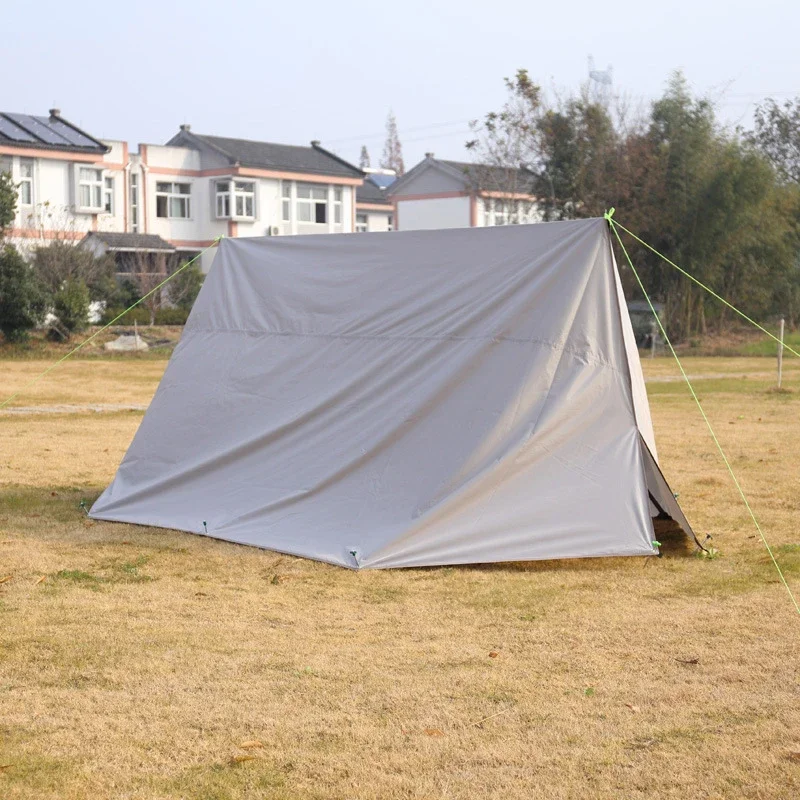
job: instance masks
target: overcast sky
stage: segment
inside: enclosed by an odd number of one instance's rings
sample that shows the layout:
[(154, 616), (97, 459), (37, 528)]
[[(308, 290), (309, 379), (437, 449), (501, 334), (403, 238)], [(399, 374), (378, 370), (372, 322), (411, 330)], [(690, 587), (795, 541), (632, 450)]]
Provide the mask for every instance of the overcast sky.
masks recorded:
[(587, 58), (591, 53), (599, 70), (613, 64), (614, 91), (649, 100), (658, 95), (671, 70), (681, 67), (695, 90), (718, 98), (722, 117), (732, 123), (749, 123), (754, 103), (767, 95), (781, 100), (800, 94), (797, 33), (800, 28), (800, 3), (795, 0), (661, 2), (566, 2), (442, 0), (365, 0), (350, 2), (229, 0), (212, 4), (147, 0), (123, 4), (85, 0), (79, 4), (41, 0), (29, 4), (11, 0), (4, 9), (0, 62), (2, 110), (42, 114), (55, 104), (64, 116), (99, 137), (162, 144), (186, 121), (196, 132), (296, 144), (318, 139), (348, 159), (357, 160), (361, 144), (367, 144), (375, 166), (382, 149), (385, 119), (390, 108), (397, 115), (407, 168), (431, 150), (441, 157), (462, 158), (469, 121), (503, 104), (503, 78), (523, 66), (543, 85), (571, 88), (587, 78)]

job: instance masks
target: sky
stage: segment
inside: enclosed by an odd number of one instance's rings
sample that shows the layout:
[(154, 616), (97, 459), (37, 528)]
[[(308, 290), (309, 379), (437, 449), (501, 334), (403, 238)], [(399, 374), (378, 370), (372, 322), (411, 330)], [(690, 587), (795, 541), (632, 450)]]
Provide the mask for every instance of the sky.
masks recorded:
[(800, 27), (800, 4), (795, 0), (661, 2), (537, 2), (530, 0), (505, 0), (498, 4), (468, 0), (388, 0), (273, 2), (234, 0), (207, 5), (200, 2), (139, 0), (134, 5), (85, 0), (78, 5), (44, 0), (34, 3), (6, 0), (0, 72), (4, 77), (0, 105), (2, 111), (44, 114), (52, 107), (96, 137), (127, 140), (135, 151), (137, 143), (165, 143), (184, 122), (200, 133), (295, 144), (317, 139), (346, 159), (357, 161), (362, 143), (368, 147), (374, 167), (381, 158), (387, 114), (392, 110), (397, 120), (407, 169), (429, 152), (445, 158), (464, 158), (469, 122), (501, 106), (506, 95), (502, 80), (524, 66), (539, 85), (566, 91), (587, 80), (590, 54), (599, 70), (613, 65), (613, 91), (646, 104), (659, 95), (672, 70), (682, 69), (694, 91), (718, 101), (720, 117), (728, 124), (750, 124), (754, 104), (769, 95), (780, 101), (800, 95), (800, 66), (795, 38)]

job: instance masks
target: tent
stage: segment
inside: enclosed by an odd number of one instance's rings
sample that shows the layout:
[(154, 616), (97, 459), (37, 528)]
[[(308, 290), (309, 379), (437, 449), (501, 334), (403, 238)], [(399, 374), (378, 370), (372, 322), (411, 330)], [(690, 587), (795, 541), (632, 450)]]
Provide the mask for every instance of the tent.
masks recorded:
[(605, 220), (593, 219), (509, 227), (223, 240), (158, 390), (114, 479), (91, 509), (91, 517), (177, 529), (355, 568), (380, 568), (657, 553), (652, 517), (666, 514), (694, 536), (659, 468), (643, 377)]

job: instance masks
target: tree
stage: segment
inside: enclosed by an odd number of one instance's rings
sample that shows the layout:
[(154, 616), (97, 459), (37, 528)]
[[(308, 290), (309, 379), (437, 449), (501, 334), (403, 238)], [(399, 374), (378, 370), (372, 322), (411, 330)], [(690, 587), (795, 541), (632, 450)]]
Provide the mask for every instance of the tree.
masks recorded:
[[(533, 174), (534, 192), (547, 219), (601, 216), (611, 206), (617, 208), (617, 219), (701, 281), (711, 286), (750, 316), (764, 318), (772, 313), (796, 314), (800, 299), (800, 270), (797, 259), (800, 222), (800, 188), (791, 182), (794, 149), (788, 145), (764, 153), (765, 145), (724, 129), (716, 120), (715, 109), (707, 99), (693, 97), (681, 72), (674, 73), (647, 116), (630, 117), (623, 107), (595, 102), (585, 87), (550, 104), (524, 69), (505, 81), (509, 96), (500, 111), (490, 113), (472, 127), (478, 135), (466, 145), (485, 164), (513, 167), (525, 162)], [(629, 241), (628, 248), (652, 298), (664, 304), (667, 328), (677, 339), (731, 324), (727, 310), (648, 250)], [(640, 291), (621, 254), (623, 284), (629, 297)], [(783, 124), (773, 126), (788, 136), (791, 130)]]
[(81, 282), (88, 290), (91, 301), (112, 301), (116, 296), (118, 289), (115, 278), (115, 261), (112, 255), (97, 257), (89, 250), (74, 243), (74, 241), (58, 239), (47, 245), (37, 247), (33, 254), (33, 266), (39, 279), (54, 296), (68, 283)]
[(401, 176), (404, 172), (404, 165), (402, 153), (402, 147), (399, 137), (396, 119), (391, 111), (388, 115), (386, 125), (386, 138), (380, 168), (395, 170), (396, 175)]
[(359, 167), (363, 170), (367, 168), (370, 168), (371, 164), (370, 157), (366, 145), (363, 145), (361, 149), (359, 161)]
[(9, 172), (0, 172), (0, 237), (9, 228), (15, 219), (17, 199), (17, 189), (13, 181)]
[(769, 98), (757, 106), (754, 114), (755, 128), (749, 138), (769, 160), (784, 180), (800, 184), (800, 98), (786, 101), (781, 108), (774, 99)]
[(26, 339), (30, 330), (43, 322), (48, 306), (48, 299), (46, 293), (36, 279), (35, 274), (15, 248), (6, 244), (0, 251), (0, 330), (9, 342), (20, 342)]
[(52, 313), (57, 319), (51, 326), (52, 338), (64, 341), (68, 341), (72, 333), (85, 330), (88, 325), (88, 317), (90, 305), (90, 293), (85, 283), (79, 278), (72, 277), (66, 280), (53, 297), (53, 306)]
[(201, 288), (205, 277), (198, 262), (183, 267), (171, 280), (166, 287), (169, 303), (190, 312)]

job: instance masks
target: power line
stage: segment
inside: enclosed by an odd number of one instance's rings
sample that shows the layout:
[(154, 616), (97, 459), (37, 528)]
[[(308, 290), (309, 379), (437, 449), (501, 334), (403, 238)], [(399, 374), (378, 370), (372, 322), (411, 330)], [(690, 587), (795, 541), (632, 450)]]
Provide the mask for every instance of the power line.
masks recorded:
[[(409, 133), (419, 132), (433, 129), (458, 125), (467, 125), (472, 120), (458, 120), (460, 121), (441, 122), (399, 130), (398, 133), (402, 135)], [(347, 137), (333, 140), (327, 140), (326, 143), (330, 145), (355, 141), (366, 141), (384, 137), (386, 134), (385, 130), (380, 132)]]

